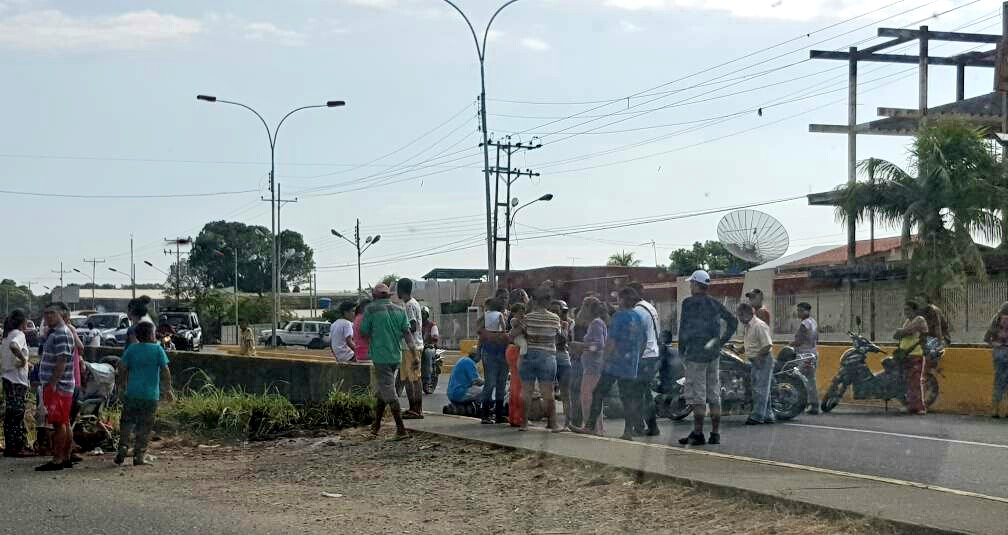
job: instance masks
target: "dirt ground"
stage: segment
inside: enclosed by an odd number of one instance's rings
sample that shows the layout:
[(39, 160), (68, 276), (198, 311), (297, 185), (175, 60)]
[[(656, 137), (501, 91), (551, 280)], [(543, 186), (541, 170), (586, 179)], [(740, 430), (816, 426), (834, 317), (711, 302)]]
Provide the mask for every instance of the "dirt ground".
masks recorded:
[[(628, 472), (426, 435), (416, 435), (407, 440), (370, 439), (362, 429), (335, 434), (240, 444), (189, 438), (167, 438), (150, 451), (158, 458), (155, 467), (124, 468), (122, 483), (156, 493), (170, 493), (264, 519), (290, 533), (405, 534), (535, 534), (539, 535), (628, 533), (777, 534), (829, 534), (876, 533), (862, 522), (839, 520), (781, 510), (735, 498), (720, 498), (667, 481), (638, 480)], [(86, 462), (112, 463), (109, 455)]]

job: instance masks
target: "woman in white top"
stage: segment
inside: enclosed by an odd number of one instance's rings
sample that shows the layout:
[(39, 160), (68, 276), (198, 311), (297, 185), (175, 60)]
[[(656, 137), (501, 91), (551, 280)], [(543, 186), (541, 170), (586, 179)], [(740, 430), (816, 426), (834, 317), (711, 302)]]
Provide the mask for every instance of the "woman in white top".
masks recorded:
[(330, 329), (331, 345), (331, 352), (338, 362), (349, 362), (354, 360), (356, 346), (353, 338), (354, 332), (353, 323), (355, 303), (349, 301), (340, 302), (338, 309), (339, 318), (332, 324)]
[(0, 363), (5, 403), (3, 430), (5, 442), (4, 457), (23, 457), (34, 456), (27, 446), (27, 432), (24, 422), (26, 401), (29, 388), (29, 351), (24, 332), (27, 322), (25, 313), (19, 309), (15, 309), (4, 322), (4, 336), (0, 350)]

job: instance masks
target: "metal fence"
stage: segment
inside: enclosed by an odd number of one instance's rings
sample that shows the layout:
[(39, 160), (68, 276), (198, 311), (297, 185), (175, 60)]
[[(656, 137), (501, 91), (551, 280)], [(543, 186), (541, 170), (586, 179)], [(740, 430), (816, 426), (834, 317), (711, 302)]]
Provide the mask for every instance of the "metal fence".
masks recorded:
[[(224, 345), (238, 345), (237, 338), (237, 328), (233, 325), (221, 325), (221, 339), (220, 343)], [(256, 334), (258, 344), (258, 334), (262, 331), (270, 328), (270, 324), (250, 324), (250, 326)]]
[[(773, 310), (774, 333), (776, 339), (785, 339), (794, 334), (799, 322), (795, 315), (795, 304), (805, 301), (812, 305), (812, 314), (818, 321), (821, 341), (847, 341), (846, 331), (855, 327), (855, 319), (860, 317), (862, 324), (861, 331), (867, 335), (872, 332), (871, 304), (873, 292), (875, 304), (874, 330), (876, 338), (883, 341), (890, 339), (893, 332), (902, 327), (904, 320), (903, 305), (906, 299), (905, 283), (901, 281), (875, 283), (874, 293), (867, 284), (855, 284), (849, 289), (832, 289), (794, 294), (776, 295)], [(981, 344), (992, 318), (1004, 301), (1008, 300), (1008, 279), (992, 279), (984, 281), (970, 282), (961, 287), (943, 289), (938, 305), (948, 318), (950, 335), (954, 343)]]
[(439, 314), (435, 321), (438, 325), (440, 342), (441, 347), (451, 349), (455, 349), (459, 348), (460, 340), (475, 338), (479, 319), (479, 315), (475, 312), (463, 312), (465, 313), (445, 314)]

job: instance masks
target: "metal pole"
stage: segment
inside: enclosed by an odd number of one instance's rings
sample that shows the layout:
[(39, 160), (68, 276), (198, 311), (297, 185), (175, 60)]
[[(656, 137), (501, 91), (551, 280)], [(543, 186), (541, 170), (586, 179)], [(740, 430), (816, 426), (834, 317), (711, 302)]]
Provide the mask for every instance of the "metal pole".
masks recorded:
[(929, 49), (928, 26), (920, 26), (919, 45), (919, 110), (923, 119), (927, 114), (928, 100), (928, 59)]
[[(277, 298), (278, 286), (277, 274), (278, 270), (277, 243), (277, 217), (276, 202), (277, 194), (275, 186), (275, 135), (270, 135), (270, 156), (271, 160), (270, 179), (271, 203), (271, 223), (272, 251), (272, 283), (273, 299), (270, 346), (276, 345), (276, 333), (279, 307)], [(270, 133), (268, 127), (266, 132)]]
[(132, 234), (130, 236), (130, 256), (131, 272), (130, 279), (131, 277), (132, 298), (135, 299), (136, 297), (135, 267), (134, 252), (134, 238)]
[(235, 269), (234, 288), (235, 316), (235, 322), (236, 344), (240, 346), (239, 319), (239, 310), (238, 287), (238, 252), (237, 248), (232, 248), (235, 259), (234, 262)]
[[(857, 47), (850, 47), (849, 52), (848, 123), (848, 184), (854, 184), (856, 180), (856, 171), (857, 145), (856, 141), (857, 103)], [(847, 264), (853, 264), (856, 259), (856, 241), (855, 222), (852, 214), (848, 214), (848, 241)]]
[(360, 221), (357, 217), (355, 227), (355, 244), (357, 255), (358, 286), (358, 300), (363, 293), (362, 286), (362, 263), (361, 258), (362, 254), (360, 244)]

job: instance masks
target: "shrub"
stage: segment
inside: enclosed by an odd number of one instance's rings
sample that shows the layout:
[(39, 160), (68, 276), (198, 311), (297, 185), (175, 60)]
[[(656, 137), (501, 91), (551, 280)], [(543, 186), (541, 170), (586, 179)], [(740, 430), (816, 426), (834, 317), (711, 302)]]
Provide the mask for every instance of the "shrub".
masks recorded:
[(334, 387), (327, 398), (322, 403), (305, 408), (302, 423), (307, 427), (317, 427), (341, 429), (366, 425), (373, 422), (374, 410), (374, 398), (368, 393), (349, 393), (341, 391)]
[(219, 432), (224, 434), (245, 436), (251, 439), (261, 438), (288, 431), (296, 427), (300, 419), (300, 412), (290, 401), (276, 393), (251, 394), (240, 389), (222, 390), (213, 385), (206, 385), (200, 389), (180, 398), (163, 412), (163, 416), (182, 426), (197, 432)]

